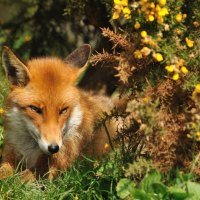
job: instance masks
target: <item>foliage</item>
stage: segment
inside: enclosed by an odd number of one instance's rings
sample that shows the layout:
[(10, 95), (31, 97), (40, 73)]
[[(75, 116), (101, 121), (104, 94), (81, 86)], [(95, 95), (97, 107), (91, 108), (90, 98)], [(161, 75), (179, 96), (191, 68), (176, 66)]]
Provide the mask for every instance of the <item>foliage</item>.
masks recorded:
[[(119, 81), (118, 88), (119, 101), (123, 101), (123, 109), (120, 113), (120, 117), (123, 125), (119, 128), (117, 139), (120, 144), (123, 158), (125, 162), (135, 160), (141, 157), (152, 159), (157, 168), (165, 172), (177, 166), (186, 170), (190, 170), (193, 162), (193, 158), (197, 156), (200, 147), (199, 140), (199, 72), (198, 64), (199, 56), (199, 37), (199, 24), (200, 16), (197, 11), (199, 7), (196, 1), (191, 2), (182, 0), (176, 1), (169, 1), (161, 0), (157, 1), (149, 0), (132, 1), (122, 0), (114, 0), (114, 6), (112, 19), (115, 26), (115, 31), (105, 28), (102, 29), (102, 35), (107, 38), (112, 42), (112, 51), (108, 52), (98, 53), (91, 58), (91, 62), (95, 65), (102, 63), (108, 68), (114, 68)], [(108, 118), (119, 118), (119, 112), (113, 111)], [(199, 175), (198, 163), (196, 164), (195, 171)]]
[(123, 175), (117, 171), (121, 168), (118, 164), (114, 164), (114, 160), (110, 159), (101, 163), (85, 158), (85, 160), (79, 161), (69, 170), (53, 181), (52, 182), (42, 179), (33, 183), (25, 184), (21, 182), (20, 177), (16, 174), (6, 180), (0, 181), (0, 188), (1, 192), (0, 195), (1, 199), (33, 199), (31, 198), (40, 199), (85, 199), (165, 199), (163, 200), (172, 199), (178, 199), (197, 200), (199, 197), (200, 185), (196, 182), (191, 174), (184, 174), (179, 171), (178, 170), (175, 176), (172, 174), (167, 177), (156, 171), (148, 171), (140, 182), (132, 180), (130, 175), (125, 178), (119, 178)]
[(188, 180), (188, 176), (178, 173), (174, 181), (171, 180), (171, 183), (167, 183), (170, 185), (163, 184), (162, 177), (161, 173), (154, 171), (146, 175), (137, 186), (133, 183), (130, 179), (126, 178), (120, 180), (117, 185), (117, 195), (122, 199), (124, 199), (129, 196), (133, 199), (139, 199), (152, 200), (163, 199), (168, 200), (173, 199), (175, 200), (188, 199), (199, 199), (200, 193), (200, 184)]
[[(95, 6), (100, 9), (101, 12), (106, 12), (105, 2), (97, 1), (81, 1), (79, 2), (71, 0), (70, 1), (62, 0), (57, 1), (51, 0), (46, 1), (34, 0), (28, 0), (26, 1), (22, 0), (15, 2), (8, 0), (4, 0), (0, 5), (2, 19), (0, 22), (0, 49), (3, 45), (7, 45), (17, 52), (24, 60), (28, 59), (29, 57), (50, 55), (55, 56), (66, 56), (66, 53), (70, 52), (82, 43), (87, 43), (92, 42), (98, 43), (96, 35), (97, 31), (95, 28), (91, 28), (92, 23), (96, 23), (90, 20), (93, 19), (101, 22), (101, 25), (96, 26), (108, 26), (108, 19), (104, 17), (99, 19), (100, 13), (96, 12), (96, 19), (86, 15), (91, 13), (91, 9)], [(106, 14), (101, 16), (107, 16)]]

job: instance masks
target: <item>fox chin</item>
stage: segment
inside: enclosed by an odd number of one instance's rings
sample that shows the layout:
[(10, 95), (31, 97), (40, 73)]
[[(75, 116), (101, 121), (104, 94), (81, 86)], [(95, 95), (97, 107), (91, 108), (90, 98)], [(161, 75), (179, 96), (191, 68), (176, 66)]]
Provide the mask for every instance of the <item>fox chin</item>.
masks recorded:
[[(90, 45), (84, 44), (75, 50), (64, 59), (55, 58), (53, 57), (37, 58), (30, 60), (25, 64), (7, 47), (3, 47), (2, 59), (4, 71), (10, 84), (10, 92), (6, 100), (5, 112), (4, 137), (4, 145), (2, 159), (2, 163), (0, 169), (0, 179), (4, 179), (13, 174), (19, 164), (22, 163), (22, 178), (26, 180), (34, 179), (40, 176), (46, 176), (51, 179), (57, 176), (61, 170), (67, 170), (79, 156), (84, 154), (93, 156), (99, 158), (109, 150), (104, 148), (105, 144), (109, 144), (108, 138), (104, 128), (96, 128), (95, 124), (102, 116), (104, 112), (108, 112), (113, 108), (113, 104), (110, 98), (103, 96), (93, 95), (80, 89), (77, 85), (81, 77), (87, 68), (87, 63), (90, 55), (91, 49)], [(112, 139), (116, 132), (116, 122), (111, 120), (106, 125)]]

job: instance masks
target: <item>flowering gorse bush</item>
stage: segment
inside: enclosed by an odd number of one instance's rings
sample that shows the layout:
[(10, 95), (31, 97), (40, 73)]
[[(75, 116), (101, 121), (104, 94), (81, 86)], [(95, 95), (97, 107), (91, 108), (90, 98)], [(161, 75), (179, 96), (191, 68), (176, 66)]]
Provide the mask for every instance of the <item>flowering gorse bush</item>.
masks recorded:
[[(130, 1), (126, 0), (114, 0), (114, 6), (112, 19), (121, 22), (123, 26), (124, 24), (128, 25), (131, 31), (140, 33), (140, 44), (141, 48), (136, 49), (133, 53), (136, 59), (141, 59), (144, 57), (151, 55), (154, 60), (162, 63), (168, 73), (169, 77), (176, 81), (187, 76), (189, 73), (190, 69), (187, 52), (189, 53), (190, 49), (194, 48), (195, 44), (194, 33), (199, 26), (199, 22), (197, 21), (195, 17), (190, 18), (191, 12), (188, 17), (187, 9), (184, 9), (186, 2), (183, 0), (176, 1), (158, 0), (159, 1), (151, 0)], [(193, 19), (190, 29), (192, 29), (195, 31), (190, 33), (188, 29), (188, 26), (192, 19)]]
[[(109, 39), (113, 44), (112, 50), (109, 52), (98, 53), (92, 57), (91, 61), (94, 65), (103, 62), (107, 66), (113, 67), (119, 80), (118, 92), (120, 97), (123, 101), (124, 96), (128, 97), (124, 103), (120, 116), (123, 122), (123, 126), (118, 131), (118, 140), (121, 145), (122, 152), (126, 160), (137, 160), (141, 155), (152, 159), (156, 167), (166, 172), (178, 163), (189, 169), (193, 157), (196, 156), (200, 148), (200, 128), (199, 121), (200, 117), (199, 96), (200, 91), (199, 84), (200, 78), (199, 63), (200, 41), (197, 36), (200, 32), (199, 27), (200, 15), (198, 11), (199, 5), (195, 2), (180, 0), (176, 1), (158, 0), (134, 0), (132, 1), (114, 0), (112, 13), (113, 31), (109, 29), (102, 29), (103, 36)], [(119, 117), (119, 113), (112, 112), (110, 117)], [(200, 173), (196, 166), (196, 174)], [(191, 146), (196, 147), (191, 150)], [(191, 144), (195, 141), (195, 145)]]

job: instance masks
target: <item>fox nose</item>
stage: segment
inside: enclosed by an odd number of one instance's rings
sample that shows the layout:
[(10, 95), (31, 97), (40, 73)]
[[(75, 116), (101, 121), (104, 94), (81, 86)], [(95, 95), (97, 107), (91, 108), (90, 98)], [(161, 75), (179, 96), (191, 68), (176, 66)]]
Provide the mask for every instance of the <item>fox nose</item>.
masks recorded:
[(52, 144), (48, 146), (48, 151), (53, 154), (58, 152), (59, 150), (59, 146), (56, 144)]

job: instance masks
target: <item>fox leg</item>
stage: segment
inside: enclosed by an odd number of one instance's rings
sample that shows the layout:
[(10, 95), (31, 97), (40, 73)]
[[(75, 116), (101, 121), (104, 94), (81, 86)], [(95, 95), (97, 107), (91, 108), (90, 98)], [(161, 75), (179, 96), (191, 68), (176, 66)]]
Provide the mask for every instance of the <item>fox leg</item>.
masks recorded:
[(69, 168), (73, 163), (79, 155), (80, 149), (80, 140), (78, 139), (67, 139), (64, 143), (62, 147), (58, 153), (52, 155), (51, 159), (50, 157), (50, 162), (48, 175), (48, 179), (51, 180), (57, 176), (59, 175), (61, 170), (65, 170)]
[(0, 180), (5, 179), (8, 177), (13, 175), (14, 168), (13, 167), (10, 163), (6, 162), (2, 164), (0, 168)]
[[(2, 159), (2, 163), (0, 169), (0, 180), (5, 179), (13, 175), (16, 163), (15, 162), (17, 161), (16, 154), (12, 145), (7, 142), (5, 142), (5, 145), (3, 151)], [(28, 169), (24, 171), (23, 170), (20, 174), (20, 178), (21, 176), (22, 181), (27, 182), (31, 180), (31, 181), (35, 180), (33, 173), (31, 170)]]
[(20, 179), (24, 182), (29, 183), (34, 182), (36, 179), (36, 177), (31, 169), (26, 169), (19, 174), (20, 175)]
[[(2, 163), (0, 167), (0, 180), (5, 179), (13, 175), (14, 174), (14, 170), (16, 166), (17, 162), (21, 160), (21, 156), (18, 155), (16, 151), (11, 144), (5, 141), (5, 145), (3, 151), (2, 159)], [(32, 181), (36, 179), (34, 174), (34, 170), (32, 169), (25, 169), (25, 170), (19, 173), (20, 177), (24, 182), (28, 182)]]
[(13, 147), (7, 142), (4, 147), (3, 151), (2, 160), (2, 164), (0, 168), (0, 180), (3, 179), (7, 178), (8, 177), (13, 175), (15, 163), (15, 155)]
[[(40, 179), (39, 178), (44, 176), (44, 174), (46, 174), (48, 170), (48, 156), (47, 156), (43, 154), (42, 154), (37, 157), (33, 158), (35, 157), (30, 158), (33, 159), (36, 161), (34, 166), (33, 167), (29, 167), (27, 168), (19, 174), (21, 179), (22, 179), (23, 182), (29, 182), (27, 183), (34, 182), (36, 180)], [(29, 161), (28, 163), (30, 163)]]

